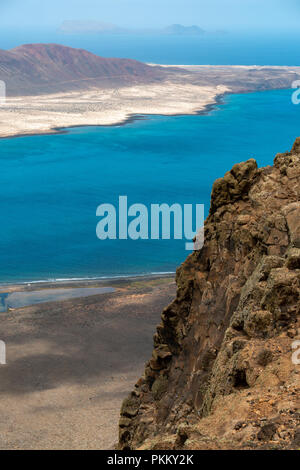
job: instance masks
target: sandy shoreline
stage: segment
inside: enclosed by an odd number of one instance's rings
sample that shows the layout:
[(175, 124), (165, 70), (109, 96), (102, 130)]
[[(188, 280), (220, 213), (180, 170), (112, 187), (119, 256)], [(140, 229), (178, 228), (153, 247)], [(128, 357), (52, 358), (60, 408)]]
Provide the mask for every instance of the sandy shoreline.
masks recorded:
[(290, 88), (294, 80), (300, 77), (300, 67), (214, 66), (177, 66), (178, 72), (173, 72), (168, 78), (157, 83), (139, 84), (128, 86), (105, 88), (89, 88), (80, 90), (35, 96), (8, 97), (5, 104), (0, 106), (0, 138), (5, 138), (31, 135), (54, 134), (67, 132), (67, 128), (91, 126), (108, 126), (123, 125), (134, 120), (143, 118), (149, 115), (161, 115), (168, 116), (202, 114), (207, 112), (220, 102), (225, 94), (234, 93), (242, 93), (280, 88)]
[(225, 91), (224, 93), (216, 95), (214, 99), (210, 104), (203, 105), (203, 109), (196, 110), (196, 109), (191, 112), (178, 112), (170, 114), (160, 113), (156, 113), (132, 114), (124, 118), (124, 120), (107, 124), (92, 124), (70, 125), (51, 129), (47, 131), (34, 132), (23, 133), (5, 136), (0, 136), (0, 140), (5, 139), (14, 139), (16, 138), (34, 136), (68, 134), (70, 130), (75, 129), (87, 128), (96, 127), (120, 127), (141, 120), (147, 120), (151, 116), (166, 116), (173, 117), (177, 116), (200, 115), (204, 115), (208, 113), (212, 110), (217, 106), (223, 103), (223, 98), (231, 92)]
[(38, 281), (0, 282), (0, 293), (5, 292), (17, 292), (47, 289), (65, 288), (104, 287), (114, 287), (116, 288), (130, 285), (137, 282), (150, 282), (162, 279), (169, 279), (175, 277), (175, 272), (170, 272), (166, 273), (155, 273), (136, 275), (110, 277), (88, 278), (66, 279), (42, 280)]
[[(91, 126), (104, 126), (123, 125), (136, 119), (140, 116), (153, 115), (164, 115), (168, 116), (194, 114), (205, 111), (207, 107), (216, 104), (216, 99), (229, 91), (227, 87), (206, 87), (186, 84), (182, 85), (165, 83), (158, 85), (147, 85), (123, 88), (117, 91), (113, 89), (109, 90), (91, 90), (83, 92), (73, 92), (61, 94), (18, 98), (7, 98), (6, 104), (0, 107), (0, 137), (5, 138), (32, 135), (65, 133), (67, 128)], [(180, 100), (176, 97), (180, 95)]]
[[(58, 127), (46, 128), (43, 130), (34, 130), (18, 133), (13, 130), (8, 134), (5, 134), (1, 129), (1, 122), (0, 125), (0, 140), (5, 139), (12, 139), (21, 137), (32, 136), (67, 134), (72, 129), (90, 127), (106, 127), (125, 126), (128, 124), (141, 120), (146, 120), (151, 116), (168, 116), (173, 117), (177, 116), (200, 115), (204, 115), (214, 109), (215, 107), (223, 102), (223, 98), (231, 92), (226, 88), (223, 92), (211, 95), (211, 99), (207, 103), (203, 103), (199, 108), (191, 108), (187, 110), (179, 109), (170, 113), (165, 110), (160, 111), (156, 110), (149, 112), (125, 114), (122, 118), (120, 115), (120, 120), (115, 119), (107, 122), (105, 116), (95, 118), (95, 123), (88, 123), (66, 124)], [(1, 106), (0, 108), (0, 118), (1, 116)]]

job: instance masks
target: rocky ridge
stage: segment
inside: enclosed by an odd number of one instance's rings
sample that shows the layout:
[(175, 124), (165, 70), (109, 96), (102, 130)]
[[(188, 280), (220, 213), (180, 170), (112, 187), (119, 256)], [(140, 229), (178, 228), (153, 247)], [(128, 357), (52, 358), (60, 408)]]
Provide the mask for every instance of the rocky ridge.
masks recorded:
[(56, 44), (26, 44), (8, 51), (0, 50), (0, 79), (6, 83), (7, 96), (41, 95), (51, 93), (86, 89), (95, 87), (108, 88), (112, 86), (123, 86), (136, 84), (153, 83), (159, 82), (167, 78), (167, 70), (163, 70), (159, 67), (153, 67), (138, 61), (130, 59), (108, 58), (98, 56), (82, 49), (77, 49)]
[(119, 449), (298, 449), (300, 445), (300, 400), (299, 396), (300, 368), (294, 348), (300, 338), (300, 137), (289, 152), (277, 155), (273, 167), (258, 168), (254, 159), (235, 165), (225, 176), (213, 184), (210, 213), (205, 223), (205, 242), (201, 251), (196, 251), (181, 265), (176, 274), (177, 298), (164, 310), (154, 338), (154, 347), (151, 359), (146, 365), (145, 372), (123, 404), (119, 426)]

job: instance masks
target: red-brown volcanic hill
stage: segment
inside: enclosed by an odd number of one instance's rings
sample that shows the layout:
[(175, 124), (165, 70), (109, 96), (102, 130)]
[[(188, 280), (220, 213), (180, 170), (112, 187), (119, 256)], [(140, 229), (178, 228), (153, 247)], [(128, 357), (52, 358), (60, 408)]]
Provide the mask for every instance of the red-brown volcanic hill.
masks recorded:
[(159, 67), (153, 67), (135, 60), (128, 59), (108, 58), (100, 57), (82, 49), (76, 49), (54, 44), (27, 44), (8, 51), (0, 50), (0, 79), (6, 82), (8, 96), (20, 95), (39, 94), (87, 88), (95, 86), (104, 87), (115, 85), (124, 85), (138, 83), (147, 83), (164, 79), (167, 72)]

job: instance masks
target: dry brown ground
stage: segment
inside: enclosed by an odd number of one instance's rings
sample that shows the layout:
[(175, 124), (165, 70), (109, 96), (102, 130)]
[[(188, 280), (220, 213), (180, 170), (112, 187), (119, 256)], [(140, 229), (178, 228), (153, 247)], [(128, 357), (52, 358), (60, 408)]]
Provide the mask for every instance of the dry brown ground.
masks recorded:
[(144, 365), (152, 350), (152, 336), (162, 310), (175, 295), (175, 284), (171, 279), (137, 282), (123, 286), (114, 293), (60, 302), (53, 302), (20, 309), (1, 315), (0, 337), (7, 344), (7, 365), (0, 367), (0, 449), (111, 449), (117, 440), (117, 428), (121, 403), (143, 371)]

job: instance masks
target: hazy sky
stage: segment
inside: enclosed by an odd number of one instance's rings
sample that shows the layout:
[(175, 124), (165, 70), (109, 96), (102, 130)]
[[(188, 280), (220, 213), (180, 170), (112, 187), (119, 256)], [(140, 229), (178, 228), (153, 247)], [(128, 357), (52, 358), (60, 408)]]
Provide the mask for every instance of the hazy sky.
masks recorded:
[(0, 28), (12, 27), (19, 28), (34, 27), (57, 27), (65, 20), (97, 20), (116, 24), (121, 26), (142, 27), (159, 27), (174, 23), (181, 23), (186, 25), (195, 24), (208, 29), (219, 29), (234, 30), (242, 28), (246, 30), (262, 29), (267, 30), (299, 30), (300, 10), (300, 0), (0, 0)]

